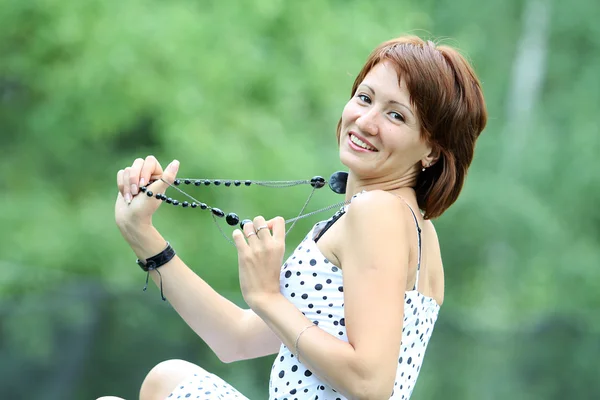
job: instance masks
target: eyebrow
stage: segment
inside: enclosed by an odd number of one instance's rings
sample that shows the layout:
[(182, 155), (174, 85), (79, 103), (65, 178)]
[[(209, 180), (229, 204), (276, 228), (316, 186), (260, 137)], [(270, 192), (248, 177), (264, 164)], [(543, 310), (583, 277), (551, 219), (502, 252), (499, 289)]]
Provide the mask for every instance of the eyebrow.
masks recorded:
[[(414, 114), (410, 107), (406, 105), (395, 100), (390, 100), (389, 103), (392, 104), (398, 105), (406, 109), (414, 118)], [(363, 83), (360, 83), (362, 84), (358, 86), (364, 86), (370, 90), (373, 94), (376, 94), (374, 89), (368, 85)]]

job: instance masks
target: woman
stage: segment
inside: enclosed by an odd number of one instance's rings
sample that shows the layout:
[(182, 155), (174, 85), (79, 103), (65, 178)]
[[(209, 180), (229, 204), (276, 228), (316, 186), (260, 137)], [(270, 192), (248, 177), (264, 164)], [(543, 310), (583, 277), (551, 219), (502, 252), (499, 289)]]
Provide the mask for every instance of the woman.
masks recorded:
[[(485, 127), (487, 116), (480, 84), (469, 64), (454, 49), (410, 36), (387, 41), (375, 49), (355, 80), (351, 97), (344, 109), (337, 130), (340, 158), (349, 171), (345, 198), (352, 201), (329, 220), (316, 224), (282, 267), (285, 229), (282, 217), (267, 221), (260, 216), (233, 233), (238, 254), (241, 291), (250, 309), (244, 310), (220, 296), (176, 256), (160, 267), (164, 293), (177, 312), (225, 363), (277, 353), (270, 379), (270, 399), (408, 399), (413, 391), (444, 295), (444, 277), (437, 235), (430, 220), (441, 215), (458, 197), (473, 156), (476, 139)], [(121, 232), (141, 261), (165, 251), (166, 241), (152, 226), (151, 217), (161, 202), (139, 195), (139, 187), (158, 177), (173, 183), (179, 167), (175, 160), (164, 171), (153, 156), (138, 160), (117, 175), (119, 192), (116, 204), (116, 219)], [(221, 379), (186, 361), (164, 361), (151, 370), (141, 386), (141, 400), (172, 398), (232, 399), (245, 397)], [(168, 185), (158, 180), (148, 187), (155, 192), (164, 192)], [(151, 272), (156, 283), (160, 282), (156, 271)]]

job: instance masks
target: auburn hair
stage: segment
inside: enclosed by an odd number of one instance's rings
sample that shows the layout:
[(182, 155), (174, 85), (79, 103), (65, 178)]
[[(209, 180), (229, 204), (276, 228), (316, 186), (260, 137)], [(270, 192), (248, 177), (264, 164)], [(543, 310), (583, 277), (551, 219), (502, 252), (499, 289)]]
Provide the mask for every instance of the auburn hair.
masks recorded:
[[(437, 218), (456, 201), (462, 189), (468, 169), (473, 159), (476, 140), (485, 127), (487, 120), (487, 113), (481, 85), (470, 64), (456, 49), (445, 45), (438, 45), (415, 36), (403, 36), (383, 43), (373, 50), (353, 84), (351, 98), (355, 95), (357, 88), (375, 65), (387, 61), (397, 70), (399, 82), (403, 78), (408, 88), (411, 104), (421, 125), (421, 138), (430, 144), (439, 157), (435, 163), (419, 174), (415, 186), (418, 204), (426, 219)], [(341, 117), (337, 127), (337, 138), (339, 144), (341, 124)]]

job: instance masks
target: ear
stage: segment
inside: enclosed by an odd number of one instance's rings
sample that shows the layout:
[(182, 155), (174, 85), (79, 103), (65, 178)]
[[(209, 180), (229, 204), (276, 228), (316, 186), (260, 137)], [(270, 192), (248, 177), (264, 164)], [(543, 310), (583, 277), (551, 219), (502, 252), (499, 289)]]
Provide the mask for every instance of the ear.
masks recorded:
[(428, 146), (429, 150), (427, 154), (421, 159), (421, 162), (422, 168), (428, 168), (435, 164), (439, 159), (441, 153), (440, 149), (438, 145), (433, 144), (433, 145)]

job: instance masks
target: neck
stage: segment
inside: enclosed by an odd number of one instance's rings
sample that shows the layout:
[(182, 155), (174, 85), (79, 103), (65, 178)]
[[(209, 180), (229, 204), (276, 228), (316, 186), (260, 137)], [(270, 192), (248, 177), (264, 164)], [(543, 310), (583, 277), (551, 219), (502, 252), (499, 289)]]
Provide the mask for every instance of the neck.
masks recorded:
[(360, 178), (349, 171), (346, 189), (346, 200), (350, 200), (352, 196), (362, 191), (382, 190), (396, 194), (406, 194), (406, 192), (414, 193), (414, 186), (416, 183), (418, 171), (395, 178), (384, 177), (368, 178)]

